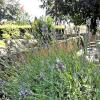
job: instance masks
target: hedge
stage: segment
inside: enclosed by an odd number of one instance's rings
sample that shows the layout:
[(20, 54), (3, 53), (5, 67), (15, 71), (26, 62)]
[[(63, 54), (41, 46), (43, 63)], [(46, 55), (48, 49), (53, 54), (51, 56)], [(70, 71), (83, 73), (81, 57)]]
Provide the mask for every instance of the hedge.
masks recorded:
[(9, 25), (5, 24), (7, 25), (0, 25), (0, 29), (16, 29), (17, 27), (17, 29), (21, 28), (24, 29), (31, 28), (31, 25), (15, 25), (11, 24), (13, 25)]

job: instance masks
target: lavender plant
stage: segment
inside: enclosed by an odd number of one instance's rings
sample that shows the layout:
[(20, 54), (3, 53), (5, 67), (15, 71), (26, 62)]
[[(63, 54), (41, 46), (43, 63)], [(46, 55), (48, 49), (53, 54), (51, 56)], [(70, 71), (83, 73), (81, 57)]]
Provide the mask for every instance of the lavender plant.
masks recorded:
[[(74, 100), (72, 99), (79, 100), (99, 100), (100, 96), (100, 86), (99, 88), (100, 80), (100, 69), (96, 65), (92, 63), (88, 63), (88, 62), (83, 60), (82, 58), (78, 57), (73, 53), (74, 54), (68, 54), (59, 50), (57, 51), (59, 52), (52, 52), (48, 55), (50, 56), (44, 56), (36, 54), (37, 55), (30, 53), (27, 56), (27, 62), (23, 64), (19, 63), (19, 68), (16, 69), (17, 66), (11, 66), (9, 69), (13, 74), (10, 75), (8, 81), (2, 87), (3, 91), (5, 92), (7, 97), (11, 100), (55, 100)], [(12, 72), (12, 68), (14, 69)]]

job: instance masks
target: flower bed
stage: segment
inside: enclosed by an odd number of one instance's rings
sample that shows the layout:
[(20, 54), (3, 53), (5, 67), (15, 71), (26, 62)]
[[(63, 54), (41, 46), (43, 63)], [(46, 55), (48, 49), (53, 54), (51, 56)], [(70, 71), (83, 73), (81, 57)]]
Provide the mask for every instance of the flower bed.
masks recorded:
[[(35, 53), (30, 53), (22, 54), (26, 55), (25, 57), (26, 61), (22, 63), (17, 60), (15, 61), (13, 66), (13, 64), (9, 66), (5, 62), (5, 69), (0, 73), (0, 77), (2, 80), (0, 87), (1, 86), (3, 98), (5, 99), (9, 98), (15, 100), (21, 99), (28, 100), (35, 100), (33, 99), (42, 100), (49, 100), (49, 99), (53, 100), (57, 99), (66, 100), (70, 99), (71, 100), (75, 99), (78, 100), (92, 100), (90, 99), (98, 100), (100, 96), (100, 92), (99, 94), (100, 89), (99, 85), (100, 81), (100, 68), (96, 66), (92, 63), (89, 63), (81, 58), (76, 56), (75, 54), (66, 53), (61, 50), (53, 51), (53, 49), (51, 53), (50, 51), (48, 56), (33, 54)], [(19, 55), (19, 59), (21, 59), (21, 61), (24, 61), (24, 58)]]

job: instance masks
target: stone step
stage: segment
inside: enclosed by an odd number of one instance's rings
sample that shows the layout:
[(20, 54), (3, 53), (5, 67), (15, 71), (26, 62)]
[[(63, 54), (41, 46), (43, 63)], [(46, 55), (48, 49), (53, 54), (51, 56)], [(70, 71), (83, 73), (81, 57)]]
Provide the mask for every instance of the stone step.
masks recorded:
[(92, 45), (94, 44), (91, 45), (87, 47), (96, 47), (96, 45)]
[(90, 44), (96, 44), (96, 42), (90, 42)]
[(96, 40), (96, 42), (100, 42), (100, 40)]

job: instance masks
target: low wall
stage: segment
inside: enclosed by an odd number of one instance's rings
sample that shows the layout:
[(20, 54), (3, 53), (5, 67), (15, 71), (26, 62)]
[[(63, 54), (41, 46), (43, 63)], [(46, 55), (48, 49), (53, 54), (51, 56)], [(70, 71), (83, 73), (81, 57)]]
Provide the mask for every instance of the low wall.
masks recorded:
[(37, 44), (37, 40), (33, 39), (29, 40), (21, 39), (13, 39), (9, 40), (2, 40), (2, 43), (5, 44), (1, 46), (0, 49), (0, 56), (5, 56), (9, 54), (10, 52), (10, 54), (14, 53), (14, 54), (18, 52), (21, 52), (26, 51), (30, 48), (32, 48), (36, 46)]
[[(34, 45), (33, 51), (32, 49), (32, 54), (35, 55), (35, 54), (44, 56), (48, 56), (50, 53), (51, 52), (56, 51), (54, 52), (58, 52), (58, 50), (61, 50), (67, 53), (73, 52), (77, 51), (78, 47), (77, 46), (77, 42), (79, 37), (74, 37), (76, 38), (71, 38), (67, 40), (60, 40), (62, 41), (58, 40), (57, 40), (55, 44), (52, 44), (49, 48), (45, 48), (39, 49), (36, 47)], [(18, 61), (24, 64), (24, 63), (28, 61), (29, 60), (27, 60), (30, 53), (30, 51), (26, 50), (23, 48), (23, 51), (18, 52), (14, 52), (10, 55), (8, 54), (9, 55), (6, 54), (1, 56), (0, 58), (4, 59), (4, 61), (5, 59), (7, 63), (8, 62), (10, 64), (16, 63), (16, 61)], [(34, 49), (36, 48), (36, 50)]]

